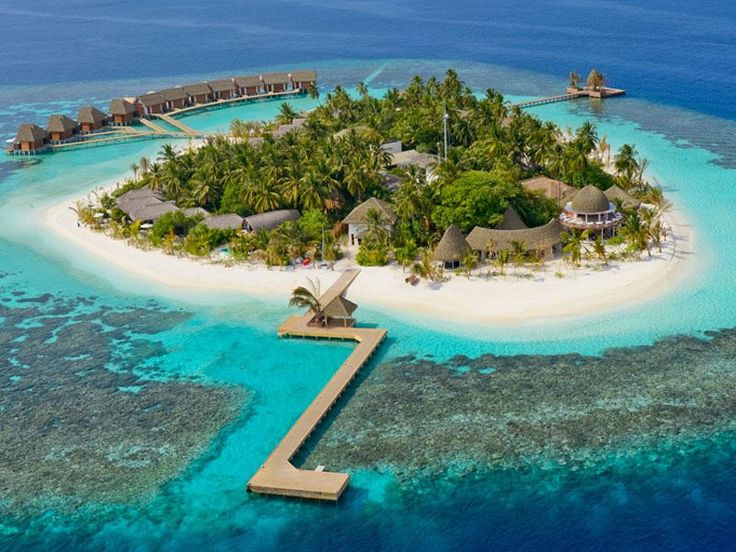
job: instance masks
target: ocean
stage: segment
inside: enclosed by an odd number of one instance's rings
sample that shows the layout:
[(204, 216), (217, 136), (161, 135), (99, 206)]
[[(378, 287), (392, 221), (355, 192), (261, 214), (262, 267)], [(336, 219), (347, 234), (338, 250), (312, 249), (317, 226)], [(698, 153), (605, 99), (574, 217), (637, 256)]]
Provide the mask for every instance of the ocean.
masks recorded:
[[(360, 321), (388, 328), (390, 339), (297, 461), (308, 467), (321, 463), (352, 473), (351, 485), (338, 506), (247, 495), (244, 484), (349, 352), (349, 345), (279, 340), (274, 330), (290, 311), (285, 300), (169, 289), (122, 273), (69, 246), (34, 223), (40, 209), (123, 177), (142, 155), (155, 156), (164, 141), (138, 142), (28, 158), (0, 157), (0, 431), (5, 445), (0, 453), (0, 548), (12, 550), (188, 549), (575, 550), (732, 550), (736, 534), (735, 404), (736, 257), (732, 255), (736, 223), (736, 108), (733, 101), (736, 8), (724, 2), (602, 1), (506, 2), (261, 1), (207, 5), (186, 0), (148, 4), (79, 1), (0, 5), (0, 137), (10, 138), (21, 121), (44, 123), (50, 112), (74, 115), (81, 104), (107, 105), (109, 98), (218, 75), (294, 67), (316, 67), (322, 89), (365, 81), (374, 92), (404, 84), (413, 74), (440, 75), (450, 66), (478, 91), (491, 86), (516, 99), (560, 92), (571, 69), (584, 73), (594, 65), (629, 95), (598, 104), (585, 101), (534, 108), (534, 112), (565, 127), (593, 121), (614, 146), (631, 141), (651, 163), (650, 173), (684, 212), (695, 233), (700, 273), (669, 295), (620, 310), (568, 321), (480, 328), (360, 305)], [(277, 100), (192, 115), (186, 123), (201, 130), (223, 130), (231, 118), (265, 119), (278, 112)], [(488, 430), (509, 417), (498, 440)], [(315, 104), (304, 97), (294, 102), (301, 109)]]

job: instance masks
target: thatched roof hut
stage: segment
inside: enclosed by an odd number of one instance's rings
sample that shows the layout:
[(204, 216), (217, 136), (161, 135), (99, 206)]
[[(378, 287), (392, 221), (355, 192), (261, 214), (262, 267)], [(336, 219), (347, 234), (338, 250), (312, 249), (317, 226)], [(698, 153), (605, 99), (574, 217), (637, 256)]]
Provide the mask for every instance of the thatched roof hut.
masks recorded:
[(164, 105), (165, 101), (161, 93), (159, 92), (153, 92), (141, 95), (138, 99), (141, 104), (146, 108), (160, 107)]
[(271, 230), (288, 221), (297, 221), (300, 217), (300, 212), (295, 209), (281, 209), (253, 215), (245, 217), (245, 229), (252, 232), (260, 230)]
[(523, 243), (526, 249), (532, 251), (548, 251), (561, 243), (561, 236), (563, 228), (559, 220), (555, 218), (545, 225), (533, 228), (510, 230), (490, 229), (476, 226), (467, 236), (467, 242), (473, 250), (483, 253), (495, 253), (505, 249), (510, 251), (513, 247), (513, 242)]
[(459, 262), (472, 250), (459, 228), (453, 224), (446, 229), (441, 240), (435, 249), (433, 255), (434, 260), (445, 263), (452, 262)]
[(80, 124), (95, 126), (104, 124), (107, 118), (106, 114), (93, 106), (84, 106), (80, 108), (78, 115), (77, 120)]
[(357, 308), (356, 304), (341, 296), (338, 296), (323, 308), (323, 313), (329, 318), (350, 318)]
[(215, 215), (206, 218), (203, 222), (209, 229), (232, 230), (242, 230), (244, 225), (244, 218), (236, 214), (224, 214), (220, 215)]
[(596, 213), (605, 212), (610, 210), (610, 201), (600, 189), (592, 185), (587, 185), (575, 194), (571, 202), (572, 210), (578, 213)]
[(173, 203), (169, 202), (164, 202), (160, 193), (147, 187), (131, 190), (117, 198), (117, 207), (127, 215), (132, 220), (140, 220), (146, 222), (154, 222), (164, 214), (180, 210)]
[(55, 133), (66, 134), (75, 132), (77, 130), (78, 126), (77, 122), (67, 116), (58, 114), (54, 114), (49, 116), (47, 127), (47, 131), (52, 134)]
[(211, 89), (215, 92), (234, 92), (237, 88), (235, 84), (231, 78), (221, 79), (210, 81), (208, 83)]
[(122, 98), (116, 98), (111, 100), (109, 110), (111, 115), (125, 116), (134, 114), (136, 110), (135, 105)]
[(210, 213), (202, 207), (192, 207), (183, 209), (182, 208), (182, 212), (188, 217), (202, 216), (204, 218), (210, 217)]
[(370, 210), (374, 209), (379, 211), (385, 220), (387, 224), (393, 224), (397, 221), (397, 216), (389, 203), (377, 198), (370, 198), (354, 208), (341, 223), (345, 225), (364, 225), (368, 224), (368, 220), (367, 215)]
[(160, 91), (161, 95), (166, 102), (186, 101), (189, 97), (182, 87), (175, 87)]
[(521, 218), (517, 211), (510, 204), (504, 214), (503, 220), (495, 228), (499, 230), (520, 230), (527, 229), (528, 227)]
[(16, 141), (19, 143), (23, 142), (33, 144), (42, 143), (49, 138), (49, 133), (44, 129), (34, 124), (21, 124), (16, 136)]
[(316, 70), (297, 70), (290, 73), (291, 81), (297, 85), (309, 83), (315, 83), (317, 78)]
[(280, 72), (278, 73), (267, 73), (262, 75), (262, 80), (265, 85), (286, 84), (290, 82), (289, 74), (285, 72)]
[(615, 203), (619, 203), (626, 209), (637, 209), (641, 206), (641, 202), (636, 198), (618, 186), (617, 185), (613, 185), (604, 192), (609, 201)]
[(565, 197), (576, 191), (574, 187), (558, 180), (553, 179), (546, 176), (538, 176), (524, 180), (520, 183), (525, 190), (536, 192), (540, 192), (546, 197), (555, 201), (559, 202)]
[(235, 83), (237, 87), (242, 89), (249, 88), (256, 88), (260, 87), (263, 83), (259, 75), (249, 75), (247, 76), (238, 76), (234, 78)]
[(416, 150), (407, 150), (391, 154), (390, 166), (402, 167), (406, 167), (414, 165), (424, 169), (426, 169), (438, 163), (440, 159), (436, 156), (431, 154), (417, 152)]

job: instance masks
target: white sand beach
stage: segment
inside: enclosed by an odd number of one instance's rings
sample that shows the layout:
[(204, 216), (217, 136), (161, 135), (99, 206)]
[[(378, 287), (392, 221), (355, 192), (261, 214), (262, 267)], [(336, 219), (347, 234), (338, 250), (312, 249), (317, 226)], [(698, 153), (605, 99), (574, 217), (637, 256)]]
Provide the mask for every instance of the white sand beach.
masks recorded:
[[(653, 250), (651, 258), (644, 254), (640, 261), (615, 262), (603, 268), (596, 260), (576, 270), (558, 260), (549, 262), (544, 269), (527, 277), (517, 277), (514, 266), (507, 267), (505, 276), (482, 277), (475, 273), (472, 278), (451, 274), (449, 280), (438, 285), (423, 281), (414, 288), (406, 283), (401, 267), (365, 267), (350, 291), (350, 298), (360, 304), (375, 307), (385, 306), (394, 311), (411, 311), (439, 319), (495, 325), (506, 325), (576, 317), (624, 307), (667, 294), (681, 284), (696, 266), (692, 253), (693, 231), (680, 212), (674, 210), (667, 215), (671, 231), (661, 253)], [(65, 201), (42, 211), (43, 224), (72, 247), (81, 248), (107, 264), (174, 289), (237, 291), (245, 294), (287, 299), (295, 286), (304, 284), (308, 278), (319, 279), (323, 290), (338, 277), (339, 271), (353, 265), (349, 258), (336, 263), (334, 270), (303, 268), (294, 269), (268, 268), (259, 265), (237, 264), (232, 266), (167, 255), (157, 250), (142, 250), (87, 228), (77, 226), (76, 215), (71, 209), (76, 201)], [(556, 274), (559, 270), (565, 274), (561, 279)]]

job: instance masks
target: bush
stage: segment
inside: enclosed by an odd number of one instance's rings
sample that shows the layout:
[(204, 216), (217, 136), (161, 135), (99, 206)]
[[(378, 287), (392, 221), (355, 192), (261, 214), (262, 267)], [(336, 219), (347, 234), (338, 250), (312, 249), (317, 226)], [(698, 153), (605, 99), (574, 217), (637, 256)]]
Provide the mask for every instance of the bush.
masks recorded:
[(201, 221), (201, 216), (193, 217), (188, 217), (181, 211), (173, 211), (165, 214), (155, 221), (150, 233), (150, 239), (152, 244), (156, 246), (160, 246), (164, 238), (171, 233), (178, 236), (184, 236)]
[(185, 251), (191, 255), (202, 256), (209, 254), (211, 250), (232, 240), (237, 235), (236, 231), (232, 230), (211, 229), (204, 224), (200, 223), (193, 228), (189, 232), (185, 241)]
[(388, 255), (388, 248), (381, 245), (371, 248), (365, 246), (365, 240), (361, 245), (356, 256), (356, 262), (362, 266), (383, 266), (387, 264), (388, 260), (387, 253)]

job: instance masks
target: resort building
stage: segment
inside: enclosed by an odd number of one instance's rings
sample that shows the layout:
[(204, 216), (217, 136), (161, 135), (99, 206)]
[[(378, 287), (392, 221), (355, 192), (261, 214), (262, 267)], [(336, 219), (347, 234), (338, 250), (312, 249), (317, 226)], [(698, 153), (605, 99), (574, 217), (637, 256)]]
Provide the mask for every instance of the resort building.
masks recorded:
[(292, 72), (290, 75), (291, 85), (292, 89), (308, 90), (310, 86), (315, 86), (317, 78), (316, 71), (312, 70), (298, 70)]
[(242, 76), (233, 78), (239, 96), (254, 96), (265, 93), (265, 89), (262, 81), (259, 76)]
[(605, 239), (615, 236), (617, 227), (621, 224), (622, 216), (615, 206), (600, 189), (592, 185), (588, 185), (576, 193), (570, 202), (566, 204), (560, 216), (560, 222), (566, 229), (584, 231), (588, 231), (588, 240), (594, 240), (600, 235)]
[(290, 77), (288, 73), (268, 73), (261, 76), (266, 93), (278, 93), (285, 92), (290, 89), (291, 83)]
[(539, 176), (521, 181), (522, 187), (526, 190), (542, 194), (546, 198), (556, 201), (560, 206), (564, 206), (563, 200), (570, 201), (570, 195), (576, 191), (574, 187), (558, 180), (553, 179), (546, 176)]
[(467, 236), (467, 241), (470, 247), (480, 255), (481, 259), (497, 256), (498, 252), (504, 250), (513, 251), (516, 246), (520, 246), (528, 253), (539, 259), (548, 259), (560, 253), (561, 247), (561, 236), (563, 228), (559, 220), (555, 218), (545, 225), (533, 228), (503, 229), (499, 228), (491, 229), (476, 226)]
[(247, 232), (256, 232), (260, 230), (271, 230), (279, 226), (283, 223), (288, 221), (295, 222), (300, 218), (300, 212), (295, 209), (282, 209), (262, 213), (249, 216), (244, 218), (244, 227)]
[(17, 149), (23, 152), (31, 152), (36, 151), (42, 148), (48, 143), (49, 137), (49, 133), (44, 129), (34, 124), (21, 124), (17, 133), (15, 141)]
[(392, 155), (395, 154), (400, 154), (402, 151), (402, 143), (399, 139), (386, 142), (382, 143), (380, 147), (381, 151), (387, 152)]
[(136, 115), (136, 108), (135, 104), (121, 98), (111, 100), (110, 105), (110, 109), (111, 123), (114, 125), (126, 125), (132, 122)]
[(421, 153), (414, 150), (399, 151), (391, 154), (391, 159), (390, 163), (392, 167), (396, 167), (403, 168), (414, 165), (426, 170), (428, 170), (439, 162), (439, 158), (434, 155), (426, 153)]
[(502, 221), (495, 228), (499, 230), (519, 230), (528, 229), (528, 227), (521, 218), (517, 211), (510, 204), (505, 211)]
[(618, 186), (617, 185), (613, 185), (604, 192), (607, 198), (618, 207), (625, 209), (639, 209), (642, 203), (636, 198)]
[(153, 114), (160, 114), (164, 112), (166, 103), (161, 93), (159, 92), (152, 92), (138, 97), (137, 108), (138, 113), (142, 116), (149, 116)]
[(117, 200), (117, 208), (121, 210), (131, 221), (138, 221), (151, 224), (166, 213), (180, 210), (173, 203), (163, 201), (161, 194), (147, 187), (132, 190), (120, 196)]
[(56, 114), (49, 116), (47, 128), (51, 142), (60, 142), (68, 139), (79, 132), (79, 126), (77, 122), (63, 115)]
[(211, 229), (242, 231), (244, 224), (244, 218), (236, 214), (224, 214), (220, 215), (214, 215), (207, 218), (202, 223)]
[(80, 108), (77, 119), (80, 127), (80, 132), (85, 133), (90, 133), (102, 129), (106, 124), (108, 119), (107, 115), (98, 109), (92, 106), (84, 106)]
[(442, 265), (445, 269), (452, 270), (460, 267), (464, 258), (472, 250), (459, 228), (453, 224), (448, 227), (445, 231), (433, 254), (433, 259)]
[(280, 125), (275, 129), (271, 133), (274, 138), (280, 138), (284, 136), (290, 132), (297, 131), (302, 129), (306, 123), (307, 119), (305, 118), (296, 118), (292, 120), (292, 123)]
[(212, 88), (206, 82), (199, 83), (186, 85), (182, 87), (189, 98), (189, 104), (191, 105), (211, 103), (214, 100)]
[(377, 198), (370, 198), (353, 209), (342, 222), (342, 226), (347, 226), (348, 231), (349, 243), (351, 246), (360, 245), (363, 236), (368, 230), (370, 226), (369, 212), (374, 210), (379, 212), (381, 218), (384, 222), (383, 227), (390, 235), (393, 230), (393, 226), (397, 220), (397, 216), (391, 206), (384, 201)]
[(165, 103), (164, 106), (165, 111), (168, 111), (185, 108), (189, 103), (189, 98), (186, 92), (181, 87), (176, 87), (163, 90), (160, 93)]
[(215, 100), (228, 100), (237, 97), (237, 88), (233, 80), (234, 79), (224, 79), (209, 81), (208, 83), (213, 92), (213, 96)]

